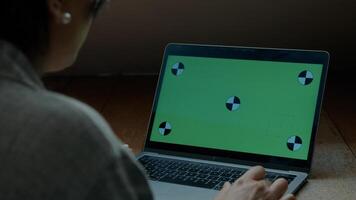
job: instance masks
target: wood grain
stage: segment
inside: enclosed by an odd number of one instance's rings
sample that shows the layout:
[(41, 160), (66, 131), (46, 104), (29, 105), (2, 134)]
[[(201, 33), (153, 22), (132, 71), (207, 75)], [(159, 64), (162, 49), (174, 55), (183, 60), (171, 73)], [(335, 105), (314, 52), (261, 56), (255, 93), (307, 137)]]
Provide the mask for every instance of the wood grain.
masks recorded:
[(107, 104), (103, 110), (103, 115), (111, 125), (114, 131), (122, 141), (128, 144), (133, 149), (134, 153), (139, 153), (142, 149), (145, 138), (153, 100), (156, 82), (156, 77), (142, 76), (144, 77), (122, 77), (116, 80), (114, 88), (111, 94), (111, 98), (108, 100)]
[(322, 112), (319, 129), (316, 141), (316, 145), (310, 180), (298, 194), (298, 199), (313, 200), (317, 199), (328, 200), (351, 200), (356, 199), (356, 195), (355, 191), (356, 187), (356, 159), (349, 148), (345, 143), (343, 139), (326, 112)]
[(64, 94), (79, 100), (91, 106), (99, 112), (102, 113), (104, 107), (111, 96), (111, 92), (113, 88), (115, 80), (115, 77), (64, 77), (60, 78), (54, 77), (49, 77), (44, 80), (46, 85), (48, 89)]
[(343, 80), (341, 79), (333, 80), (328, 86), (326, 94), (325, 106), (330, 118), (335, 124), (335, 126), (339, 131), (341, 135), (344, 139), (346, 143), (351, 149), (354, 155), (356, 156), (356, 80), (353, 78)]

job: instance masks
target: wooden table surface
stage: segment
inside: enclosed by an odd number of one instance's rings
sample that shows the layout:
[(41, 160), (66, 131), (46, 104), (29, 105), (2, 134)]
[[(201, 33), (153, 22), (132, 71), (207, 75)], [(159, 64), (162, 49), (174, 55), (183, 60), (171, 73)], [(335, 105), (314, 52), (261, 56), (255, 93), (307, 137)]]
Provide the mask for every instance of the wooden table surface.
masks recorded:
[[(356, 91), (355, 84), (344, 84), (348, 86), (335, 84), (331, 84), (327, 89), (325, 103), (321, 116), (319, 130), (317, 136), (314, 158), (311, 175), (309, 182), (297, 195), (298, 199), (313, 200), (317, 199), (334, 200), (356, 200), (356, 116), (355, 95), (350, 91)], [(48, 88), (63, 93), (81, 100), (92, 106), (96, 109), (105, 117), (112, 127), (115, 133), (137, 153), (141, 151), (144, 141), (155, 89), (157, 76), (122, 76), (120, 77), (54, 77), (46, 78), (45, 82)]]

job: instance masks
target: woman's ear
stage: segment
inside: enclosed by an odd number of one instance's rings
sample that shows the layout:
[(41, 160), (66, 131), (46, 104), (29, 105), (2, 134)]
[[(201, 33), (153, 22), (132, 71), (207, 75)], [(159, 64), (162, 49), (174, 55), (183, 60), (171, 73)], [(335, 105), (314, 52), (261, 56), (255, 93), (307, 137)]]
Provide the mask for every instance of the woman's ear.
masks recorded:
[(48, 7), (49, 13), (54, 22), (58, 23), (59, 24), (67, 24), (68, 18), (71, 18), (70, 13), (66, 12), (64, 9), (64, 0), (47, 0), (48, 2)]

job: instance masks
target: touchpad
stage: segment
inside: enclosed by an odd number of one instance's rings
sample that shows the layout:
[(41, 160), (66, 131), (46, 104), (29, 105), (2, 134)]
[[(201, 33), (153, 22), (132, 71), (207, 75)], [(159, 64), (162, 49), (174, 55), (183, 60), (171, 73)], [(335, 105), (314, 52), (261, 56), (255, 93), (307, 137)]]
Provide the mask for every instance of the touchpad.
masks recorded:
[(211, 199), (211, 200), (217, 195), (218, 191), (195, 187), (192, 187), (181, 185), (167, 183), (155, 181), (149, 181), (151, 187), (153, 191), (154, 197), (155, 200), (168, 200), (166, 199), (173, 200), (207, 200)]

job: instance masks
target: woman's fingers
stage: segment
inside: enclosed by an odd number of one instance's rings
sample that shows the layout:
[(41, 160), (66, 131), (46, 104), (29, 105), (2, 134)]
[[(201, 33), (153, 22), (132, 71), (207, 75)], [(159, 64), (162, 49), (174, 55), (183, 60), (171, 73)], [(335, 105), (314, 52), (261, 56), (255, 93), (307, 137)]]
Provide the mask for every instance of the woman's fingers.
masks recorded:
[(225, 200), (226, 193), (228, 192), (231, 187), (231, 184), (229, 182), (225, 182), (225, 184), (224, 184), (222, 189), (221, 190), (215, 198), (214, 200)]
[(271, 186), (270, 186), (268, 190), (270, 199), (274, 199), (276, 200), (281, 198), (284, 194), (288, 188), (288, 183), (285, 179), (281, 179), (281, 178), (273, 182)]
[(241, 178), (242, 179), (251, 180), (249, 179), (255, 180), (257, 181), (265, 178), (266, 172), (265, 174), (265, 169), (261, 166), (255, 166), (257, 167), (253, 167), (244, 174)]
[[(239, 179), (231, 186), (231, 184), (224, 186), (221, 192), (224, 194), (228, 193), (232, 186), (238, 190), (231, 190), (237, 193), (236, 195), (244, 198), (249, 196), (253, 199), (258, 199), (281, 200), (295, 200), (295, 197), (292, 195), (287, 195), (283, 196), (288, 188), (288, 182), (284, 179), (278, 179), (272, 183), (264, 180), (266, 173), (264, 167), (258, 166), (250, 169)], [(221, 199), (224, 199), (225, 195), (220, 195)]]
[(221, 188), (221, 192), (225, 192), (229, 190), (231, 186), (232, 185), (228, 182), (224, 182), (226, 183), (224, 184), (222, 190)]
[(296, 200), (296, 197), (294, 196), (295, 195), (289, 194), (284, 196), (279, 200)]

